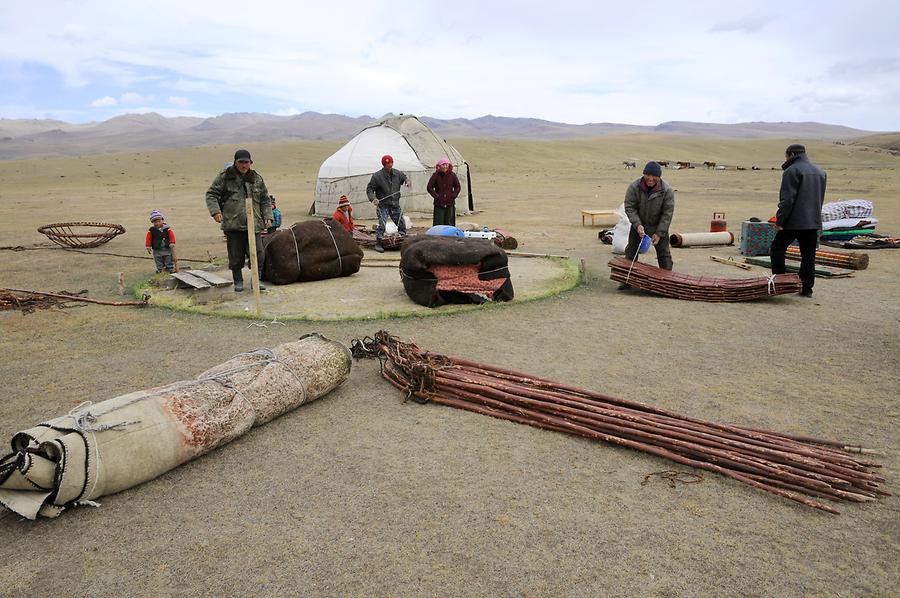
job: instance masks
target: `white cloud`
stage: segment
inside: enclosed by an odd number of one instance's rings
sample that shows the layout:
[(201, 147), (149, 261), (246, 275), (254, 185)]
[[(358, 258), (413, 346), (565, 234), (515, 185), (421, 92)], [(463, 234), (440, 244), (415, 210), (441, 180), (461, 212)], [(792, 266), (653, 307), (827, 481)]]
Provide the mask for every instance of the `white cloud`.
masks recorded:
[(111, 96), (106, 96), (96, 99), (91, 102), (91, 107), (109, 107), (118, 105), (118, 100)]
[(120, 95), (120, 100), (122, 104), (133, 105), (137, 105), (144, 104), (155, 99), (151, 96), (147, 97), (135, 92), (127, 92)]
[(180, 106), (188, 106), (192, 104), (191, 100), (185, 97), (179, 96), (169, 96), (168, 100), (167, 100), (169, 104)]
[[(259, 0), (252, 19), (234, 19), (244, 5), (236, 0), (132, 0), (127, 11), (110, 10), (107, 0), (64, 2), (48, 12), (37, 3), (17, 7), (21, 18), (0, 23), (3, 61), (12, 64), (40, 64), (61, 74), (68, 86), (94, 89), (94, 98), (115, 90), (122, 105), (155, 105), (153, 98), (188, 98), (196, 111), (307, 111), (378, 115), (391, 111), (442, 117), (475, 117), (487, 114), (536, 117), (567, 122), (622, 122), (651, 125), (666, 120), (821, 120), (871, 128), (900, 129), (900, 113), (893, 102), (900, 92), (900, 77), (889, 77), (899, 55), (892, 45), (900, 6), (886, 0), (873, 0), (856, 7), (839, 0), (815, 3), (815, 34), (798, 35), (808, 28), (808, 11), (785, 11), (783, 1), (759, 0), (748, 15), (722, 16), (721, 3), (705, 0), (690, 4), (558, 0), (549, 11), (545, 2), (521, 0), (513, 11), (500, 3), (458, 0), (451, 10), (434, 1), (333, 0), (314, 4)], [(839, 101), (788, 102), (846, 85), (849, 80), (864, 93), (865, 104), (848, 113)], [(11, 100), (0, 85), (0, 103)], [(24, 101), (39, 106), (39, 95)], [(170, 99), (164, 104), (186, 107)], [(64, 106), (67, 97), (53, 99)]]

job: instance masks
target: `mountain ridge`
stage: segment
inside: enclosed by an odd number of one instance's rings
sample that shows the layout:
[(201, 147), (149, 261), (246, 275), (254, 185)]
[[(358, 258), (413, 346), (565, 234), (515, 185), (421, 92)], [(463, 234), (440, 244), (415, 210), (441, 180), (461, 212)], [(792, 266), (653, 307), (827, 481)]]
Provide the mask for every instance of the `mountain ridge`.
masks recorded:
[[(246, 112), (227, 113), (212, 117), (166, 117), (154, 112), (118, 115), (105, 121), (75, 124), (53, 119), (0, 119), (0, 159), (6, 160), (36, 157), (73, 156), (102, 153), (166, 149), (221, 144), (237, 144), (292, 139), (346, 141), (377, 118), (367, 116), (356, 117), (307, 111), (302, 113), (284, 116), (266, 113)], [(655, 126), (604, 122), (575, 125), (534, 118), (507, 117), (488, 114), (474, 119), (441, 119), (422, 115), (419, 119), (444, 138), (489, 138), (535, 140), (564, 140), (637, 133), (652, 133), (734, 139), (787, 138), (805, 140), (847, 140), (884, 133), (815, 122), (785, 122), (705, 123), (686, 121), (668, 121)]]

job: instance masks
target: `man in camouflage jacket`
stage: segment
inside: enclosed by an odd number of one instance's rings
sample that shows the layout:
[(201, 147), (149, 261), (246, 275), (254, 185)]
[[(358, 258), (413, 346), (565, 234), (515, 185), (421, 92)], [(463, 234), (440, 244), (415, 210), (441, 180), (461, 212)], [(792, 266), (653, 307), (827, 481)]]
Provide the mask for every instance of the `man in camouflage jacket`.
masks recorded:
[(212, 218), (219, 223), (226, 236), (229, 265), (233, 275), (235, 292), (243, 291), (242, 268), (249, 257), (249, 246), (245, 199), (249, 195), (252, 200), (258, 266), (262, 266), (263, 252), (259, 233), (270, 226), (273, 218), (270, 195), (262, 176), (251, 168), (252, 160), (249, 151), (240, 149), (235, 152), (233, 164), (219, 173), (210, 186), (206, 194), (206, 204)]

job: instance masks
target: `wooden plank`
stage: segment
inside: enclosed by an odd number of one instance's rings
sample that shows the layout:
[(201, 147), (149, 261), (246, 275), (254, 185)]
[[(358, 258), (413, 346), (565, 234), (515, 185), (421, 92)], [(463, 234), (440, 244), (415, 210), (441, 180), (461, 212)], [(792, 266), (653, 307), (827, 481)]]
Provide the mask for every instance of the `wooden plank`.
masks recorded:
[(207, 281), (186, 272), (177, 272), (175, 273), (171, 273), (170, 276), (187, 286), (191, 288), (211, 288), (212, 286)]
[[(853, 277), (856, 271), (842, 268), (815, 265), (815, 277), (837, 278), (844, 277)], [(756, 265), (771, 268), (771, 260), (769, 256), (759, 256), (757, 257), (746, 257), (745, 262)], [(787, 261), (785, 267), (787, 272), (799, 272), (800, 266), (798, 262)]]
[(187, 270), (186, 272), (203, 280), (216, 287), (221, 287), (232, 286), (233, 281), (222, 277), (215, 273), (202, 270)]
[(751, 266), (747, 264), (741, 263), (735, 261), (731, 258), (723, 258), (718, 256), (710, 255), (710, 259), (713, 261), (740, 268), (746, 270), (751, 270)]

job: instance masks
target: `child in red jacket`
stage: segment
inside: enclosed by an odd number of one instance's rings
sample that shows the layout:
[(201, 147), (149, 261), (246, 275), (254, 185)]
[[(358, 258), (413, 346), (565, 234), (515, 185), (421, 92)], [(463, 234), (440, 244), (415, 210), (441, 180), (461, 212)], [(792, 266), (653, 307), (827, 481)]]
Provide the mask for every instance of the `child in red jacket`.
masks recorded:
[(155, 210), (150, 213), (150, 220), (152, 225), (148, 230), (146, 237), (146, 248), (148, 253), (153, 255), (157, 273), (164, 271), (171, 273), (175, 271), (173, 255), (175, 244), (175, 236), (173, 230), (167, 225), (161, 212)]
[(333, 215), (333, 219), (341, 224), (344, 229), (351, 233), (354, 229), (354, 224), (352, 214), (352, 207), (347, 196), (345, 195), (341, 195), (339, 201), (338, 205)]

